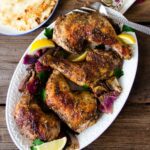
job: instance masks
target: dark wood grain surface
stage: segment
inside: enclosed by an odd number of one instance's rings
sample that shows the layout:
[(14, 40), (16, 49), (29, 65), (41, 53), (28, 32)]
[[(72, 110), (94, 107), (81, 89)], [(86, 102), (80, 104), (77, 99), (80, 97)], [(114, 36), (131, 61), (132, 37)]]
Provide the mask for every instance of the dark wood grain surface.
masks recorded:
[[(131, 92), (127, 102), (120, 114), (114, 122), (105, 133), (89, 146), (84, 149), (87, 150), (141, 150), (150, 150), (150, 36), (145, 35), (141, 33), (137, 32), (137, 35), (139, 43), (139, 64), (136, 78)], [(32, 41), (40, 32), (44, 27), (30, 34), (18, 37), (0, 36), (0, 150), (16, 150), (16, 147), (10, 138), (7, 129), (5, 119), (5, 108), (6, 96), (9, 83), (15, 68), (25, 50)], [(146, 0), (142, 3), (137, 5), (133, 5), (129, 11), (125, 15), (133, 21), (138, 22), (142, 24), (150, 25), (150, 0)], [(89, 0), (88, 2), (85, 0), (62, 0), (59, 6), (57, 11), (50, 22), (56, 18), (59, 14), (63, 14), (74, 8), (90, 3), (97, 1), (95, 0)]]

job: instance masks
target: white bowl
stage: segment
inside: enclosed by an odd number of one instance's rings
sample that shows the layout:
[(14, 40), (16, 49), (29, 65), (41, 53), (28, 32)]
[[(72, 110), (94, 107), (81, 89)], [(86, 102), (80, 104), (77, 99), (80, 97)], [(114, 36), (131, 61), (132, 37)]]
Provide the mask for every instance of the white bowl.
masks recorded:
[(39, 28), (43, 25), (51, 18), (55, 11), (60, 1), (61, 0), (58, 0), (56, 4), (55, 5), (55, 6), (47, 19), (35, 28), (32, 29), (27, 31), (19, 31), (15, 29), (12, 28), (12, 27), (0, 24), (0, 34), (4, 35), (13, 36), (17, 36), (27, 34), (32, 32)]

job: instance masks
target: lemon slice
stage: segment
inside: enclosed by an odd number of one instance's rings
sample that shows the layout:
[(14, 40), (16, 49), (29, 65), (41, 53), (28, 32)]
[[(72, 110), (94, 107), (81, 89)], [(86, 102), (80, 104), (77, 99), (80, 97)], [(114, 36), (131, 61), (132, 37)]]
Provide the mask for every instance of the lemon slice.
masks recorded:
[(37, 41), (33, 42), (30, 48), (29, 53), (31, 54), (39, 50), (39, 49), (48, 48), (54, 48), (55, 46), (54, 42), (51, 40), (44, 38), (43, 39), (35, 40)]
[(85, 60), (86, 56), (88, 52), (89, 51), (85, 51), (84, 53), (77, 55), (70, 55), (68, 59), (73, 62), (77, 62)]
[(49, 142), (41, 144), (41, 145), (35, 146), (33, 147), (37, 150), (62, 150), (64, 147), (67, 141), (67, 138), (65, 137), (63, 138)]
[(135, 44), (136, 42), (136, 41), (133, 35), (132, 35), (128, 33), (120, 33), (122, 34), (118, 35), (118, 38), (122, 40), (124, 43), (129, 44)]

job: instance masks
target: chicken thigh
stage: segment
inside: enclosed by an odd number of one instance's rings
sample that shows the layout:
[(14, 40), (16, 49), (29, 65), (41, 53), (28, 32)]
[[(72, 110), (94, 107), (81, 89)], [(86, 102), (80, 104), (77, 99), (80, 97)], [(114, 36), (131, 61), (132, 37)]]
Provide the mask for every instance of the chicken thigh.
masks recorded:
[(80, 53), (84, 51), (88, 44), (89, 45), (99, 45), (101, 44), (108, 45), (113, 49), (123, 58), (127, 59), (131, 58), (131, 50), (129, 46), (123, 43), (117, 39), (117, 35), (114, 29), (111, 24), (106, 17), (103, 16), (98, 13), (81, 13), (73, 12), (75, 13), (67, 14), (69, 15), (59, 17), (56, 21), (54, 29), (53, 39), (59, 46), (72, 53)]
[(15, 108), (14, 115), (15, 120), (17, 125), (20, 127), (22, 134), (26, 135), (29, 139), (33, 140), (37, 138), (38, 138), (44, 141), (49, 141), (54, 139), (57, 138), (60, 132), (60, 123), (59, 118), (52, 113), (52, 112), (48, 114), (45, 114), (38, 105), (30, 94), (27, 91), (23, 93), (20, 100), (17, 104)]
[(97, 100), (95, 99), (93, 94), (87, 91), (77, 92), (72, 92), (66, 80), (62, 74), (59, 71), (55, 70), (54, 70), (47, 83), (46, 88), (46, 103), (50, 109), (51, 109), (56, 113), (57, 113), (60, 118), (74, 131), (79, 133), (95, 123), (96, 122), (98, 118), (97, 105)]

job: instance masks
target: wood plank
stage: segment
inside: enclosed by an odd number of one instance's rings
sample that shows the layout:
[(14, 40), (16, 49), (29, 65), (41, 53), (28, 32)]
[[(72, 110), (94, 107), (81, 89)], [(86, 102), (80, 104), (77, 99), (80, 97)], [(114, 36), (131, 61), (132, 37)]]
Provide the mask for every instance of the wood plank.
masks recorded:
[[(39, 30), (31, 34), (22, 36), (20, 37), (12, 37), (0, 36), (0, 85), (0, 104), (5, 104), (6, 97), (7, 91), (9, 84), (11, 78), (15, 68), (21, 57), (28, 46), (32, 41), (40, 32), (42, 29)], [(150, 92), (149, 94), (150, 88), (149, 84), (150, 82), (150, 60), (149, 62), (150, 56), (150, 44), (149, 46), (150, 41), (150, 37), (141, 33), (137, 32), (137, 35), (139, 43), (139, 65), (137, 75), (129, 100), (132, 103), (150, 103)]]
[[(119, 116), (110, 128), (97, 140), (86, 149), (86, 150), (90, 150), (94, 149), (97, 150), (101, 148), (101, 149), (105, 149), (107, 150), (111, 149), (118, 150), (122, 149), (123, 150), (149, 150), (150, 148), (149, 142), (150, 138), (150, 120), (148, 116), (149, 116), (150, 110), (149, 106), (145, 106), (140, 104), (136, 105), (129, 105), (127, 104)], [(143, 115), (144, 113), (144, 117)]]
[(139, 61), (137, 73), (136, 77), (135, 82), (130, 95), (129, 100), (130, 103), (145, 103), (150, 104), (150, 71), (150, 50), (149, 52), (150, 47), (149, 42), (150, 44), (150, 36), (148, 36), (138, 32), (137, 34), (139, 46)]
[(150, 14), (149, 16), (150, 12), (150, 0), (145, 0), (144, 2), (139, 4), (135, 4), (128, 10), (126, 14), (125, 14), (127, 18), (133, 21), (138, 22), (150, 22)]
[(26, 49), (36, 36), (40, 33), (42, 29), (39, 29), (39, 30), (31, 34), (26, 35), (24, 36), (12, 37), (4, 36), (0, 36), (0, 104), (4, 104), (6, 99), (6, 96), (8, 88), (9, 83), (15, 69), (19, 61)]
[[(122, 150), (149, 150), (150, 148), (150, 141), (149, 143), (150, 137), (150, 117), (149, 119), (150, 113), (150, 105), (138, 104), (133, 104), (127, 103), (123, 110), (115, 121), (104, 134), (84, 150), (96, 150), (103, 149), (108, 150), (112, 149), (117, 150), (123, 149)], [(0, 150), (15, 150), (16, 148), (9, 136), (6, 126), (4, 115), (5, 107), (0, 106), (0, 123), (1, 121), (0, 128)], [(6, 147), (7, 144), (7, 149)]]
[(0, 150), (17, 150), (17, 148), (12, 141), (9, 134), (7, 130), (5, 118), (5, 107), (1, 106), (0, 107)]

